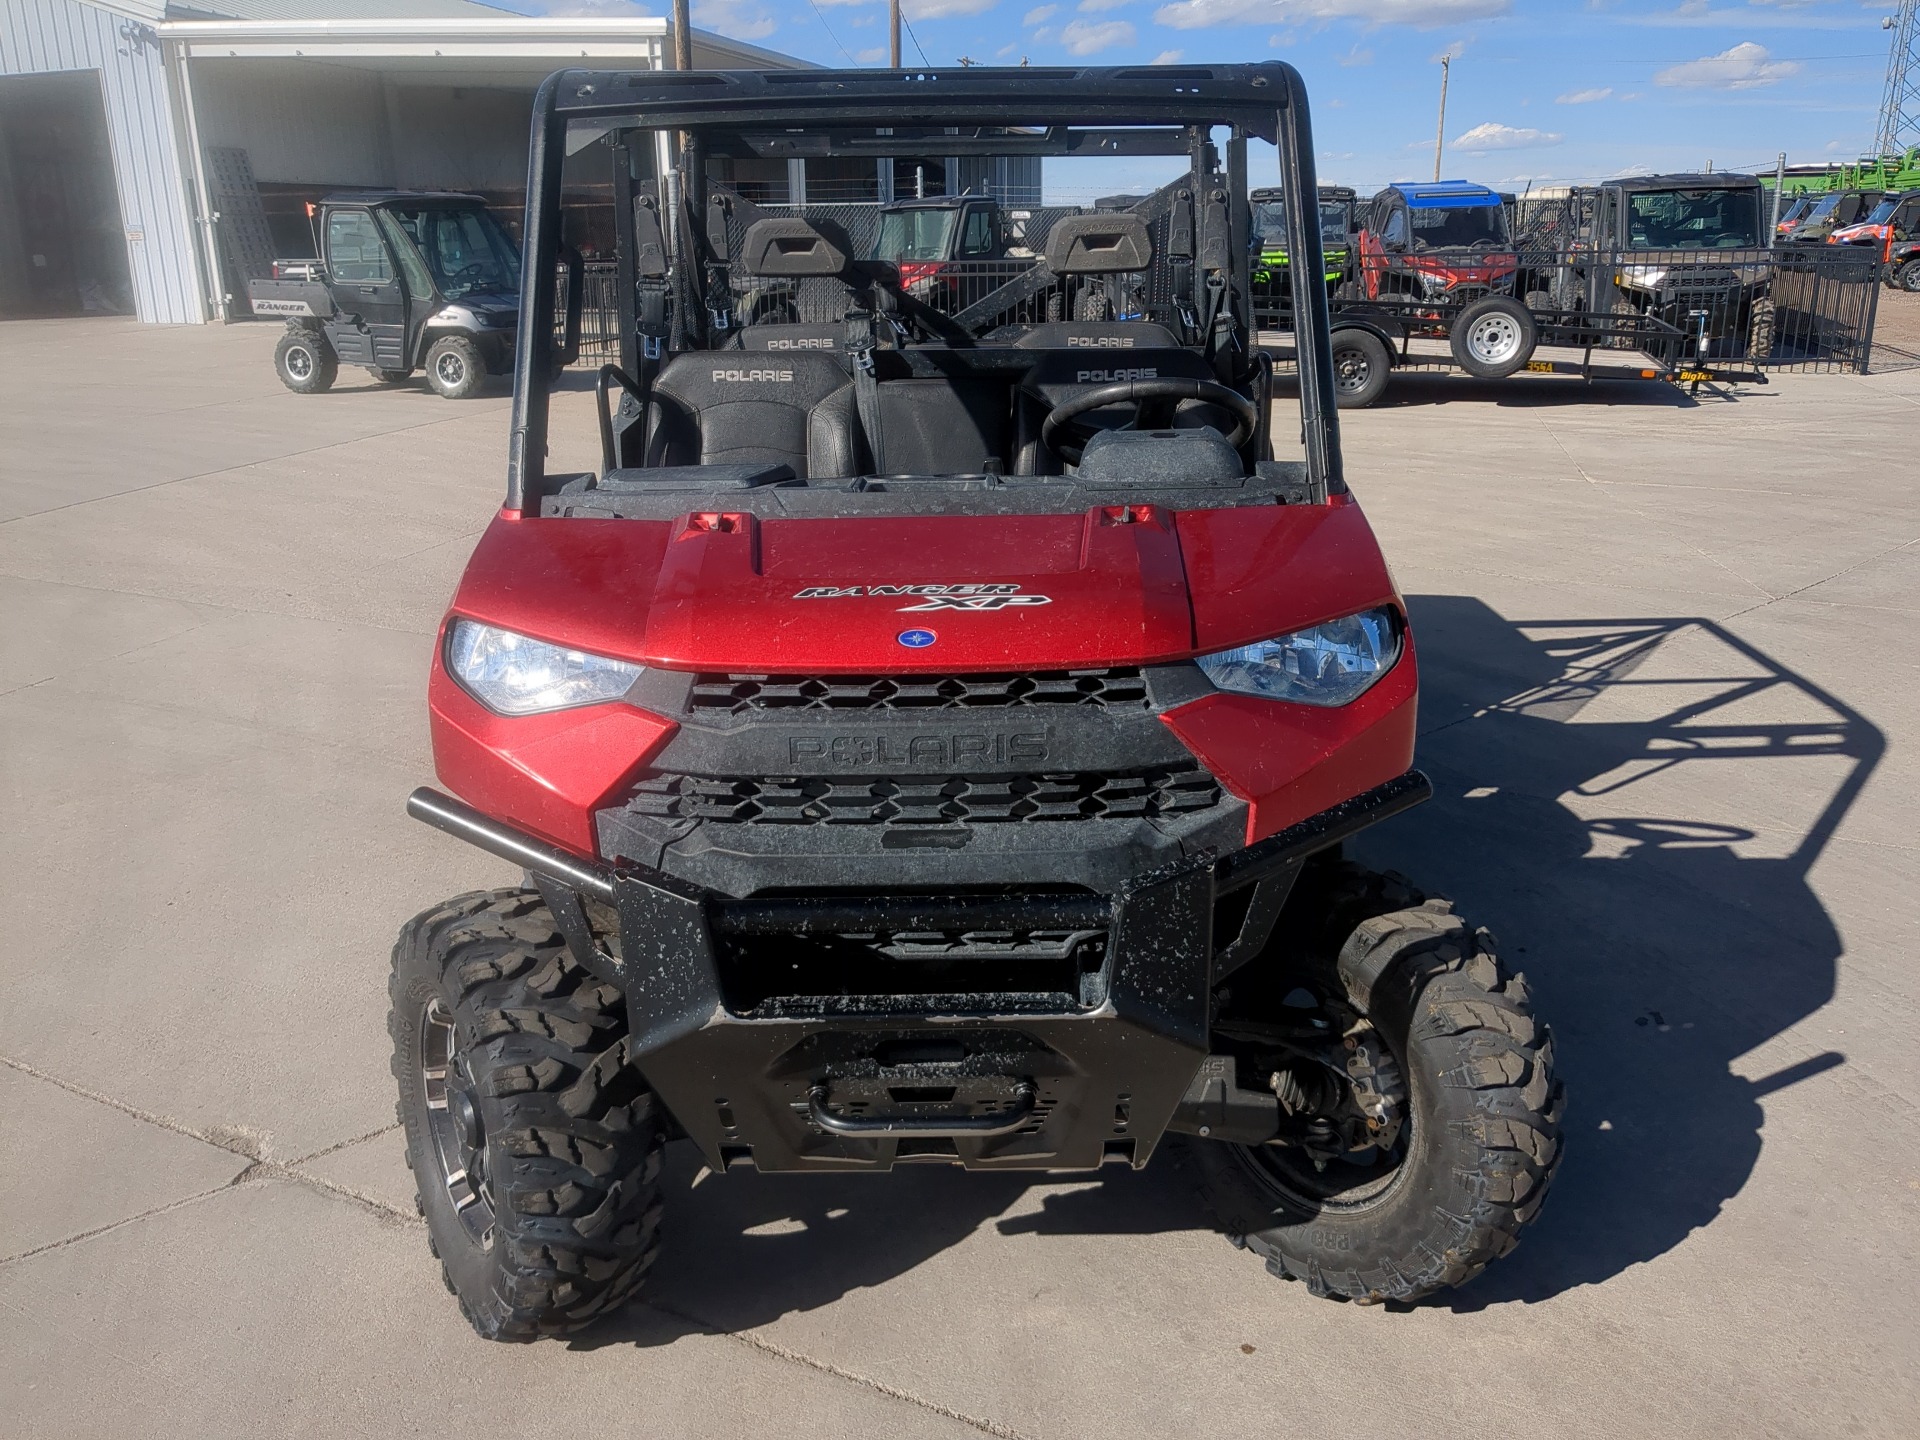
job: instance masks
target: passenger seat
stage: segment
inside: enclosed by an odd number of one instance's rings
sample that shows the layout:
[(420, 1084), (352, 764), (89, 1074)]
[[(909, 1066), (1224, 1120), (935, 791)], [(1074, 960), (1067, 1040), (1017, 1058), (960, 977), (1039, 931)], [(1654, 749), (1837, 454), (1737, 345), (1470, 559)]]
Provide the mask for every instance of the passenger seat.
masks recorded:
[(855, 400), (846, 368), (837, 355), (800, 351), (788, 353), (729, 350), (675, 353), (654, 382), (644, 463), (649, 467), (704, 464), (787, 463), (799, 477), (849, 477), (860, 473)]

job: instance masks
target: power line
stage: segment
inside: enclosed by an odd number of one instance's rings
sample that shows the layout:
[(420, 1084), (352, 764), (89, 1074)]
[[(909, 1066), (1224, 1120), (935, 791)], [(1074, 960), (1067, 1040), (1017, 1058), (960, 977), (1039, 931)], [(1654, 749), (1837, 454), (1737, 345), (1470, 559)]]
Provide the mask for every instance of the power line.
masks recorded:
[(844, 45), (828, 23), (816, 0), (809, 0), (810, 6), (824, 28), (850, 64), (857, 67), (858, 63)]
[(920, 56), (923, 65), (930, 66), (931, 63), (912, 28), (910, 21), (902, 10), (902, 20), (907, 32)]

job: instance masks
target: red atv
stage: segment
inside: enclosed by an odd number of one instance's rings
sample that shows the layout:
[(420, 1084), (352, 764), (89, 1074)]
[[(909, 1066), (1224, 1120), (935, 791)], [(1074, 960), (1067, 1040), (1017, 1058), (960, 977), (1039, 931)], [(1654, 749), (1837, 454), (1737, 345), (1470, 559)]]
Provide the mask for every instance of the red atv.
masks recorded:
[[(508, 494), (461, 580), (436, 647), (428, 695), (440, 792), (415, 791), (412, 814), (526, 869), (525, 885), (455, 897), (408, 922), (395, 946), (390, 1027), (410, 1162), (445, 1279), (480, 1334), (505, 1339), (575, 1332), (635, 1294), (660, 1244), (662, 1146), (684, 1139), (712, 1171), (882, 1172), (912, 1161), (1044, 1173), (1146, 1165), (1171, 1131), (1191, 1148), (1220, 1228), (1318, 1296), (1407, 1301), (1467, 1280), (1510, 1249), (1543, 1200), (1560, 1151), (1561, 1091), (1525, 986), (1452, 906), (1342, 858), (1342, 842), (1430, 794), (1413, 762), (1417, 667), (1403, 604), (1341, 466), (1316, 206), (1289, 204), (1304, 457), (1273, 460), (1271, 367), (1250, 342), (1248, 142), (1275, 144), (1286, 193), (1317, 194), (1305, 92), (1294, 69), (1269, 64), (1157, 70), (557, 74), (536, 98)], [(868, 155), (1167, 156), (1185, 173), (1124, 209), (1062, 218), (1002, 300), (1013, 316), (1045, 285), (1122, 277), (1154, 300), (1138, 320), (1037, 322), (940, 314), (820, 216), (760, 213), (727, 188), (731, 164), (843, 147)], [(548, 469), (579, 443), (549, 409), (548, 354), (579, 322), (556, 319), (555, 260), (569, 127), (606, 138), (614, 162), (625, 362), (601, 370), (597, 472)], [(801, 314), (774, 324), (734, 324), (734, 296), (790, 282)], [(652, 167), (672, 136), (683, 159), (670, 177)]]

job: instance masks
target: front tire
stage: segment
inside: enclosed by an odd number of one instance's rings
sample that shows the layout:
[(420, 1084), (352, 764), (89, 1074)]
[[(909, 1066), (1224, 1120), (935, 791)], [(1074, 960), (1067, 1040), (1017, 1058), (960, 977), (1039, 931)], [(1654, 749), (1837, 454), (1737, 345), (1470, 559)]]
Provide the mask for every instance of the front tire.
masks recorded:
[(434, 390), (444, 398), (460, 400), (472, 397), (480, 390), (487, 376), (487, 367), (477, 345), (466, 335), (442, 335), (429, 349), (424, 368)]
[(432, 1250), (465, 1317), (485, 1339), (522, 1340), (573, 1333), (624, 1305), (640, 1287), (657, 1251), (661, 1208), (658, 1179), (664, 1142), (654, 1097), (628, 1059), (626, 1003), (618, 990), (578, 966), (536, 891), (498, 890), (464, 895), (420, 914), (402, 930), (393, 954), (389, 1026), (408, 1158)]
[(327, 391), (338, 376), (338, 359), (331, 345), (321, 332), (305, 329), (288, 329), (275, 347), (275, 369), (286, 387), (297, 394), (317, 394)]
[(1920, 257), (1905, 262), (1894, 273), (1893, 282), (1896, 287), (1910, 293), (1920, 293)]
[(1371, 944), (1405, 945), (1408, 954), (1377, 986), (1369, 1020), (1405, 1082), (1406, 1110), (1394, 1156), (1376, 1156), (1371, 1165), (1334, 1160), (1317, 1171), (1298, 1147), (1200, 1142), (1196, 1148), (1208, 1201), (1229, 1238), (1262, 1256), (1274, 1276), (1303, 1282), (1314, 1295), (1364, 1302), (1409, 1301), (1469, 1281), (1516, 1245), (1520, 1230), (1538, 1214), (1559, 1157), (1562, 1089), (1554, 1077), (1551, 1036), (1533, 1017), (1524, 980), (1508, 974), (1492, 951), (1490, 936), (1453, 923), (1444, 902), (1428, 902), (1364, 920), (1355, 933)]

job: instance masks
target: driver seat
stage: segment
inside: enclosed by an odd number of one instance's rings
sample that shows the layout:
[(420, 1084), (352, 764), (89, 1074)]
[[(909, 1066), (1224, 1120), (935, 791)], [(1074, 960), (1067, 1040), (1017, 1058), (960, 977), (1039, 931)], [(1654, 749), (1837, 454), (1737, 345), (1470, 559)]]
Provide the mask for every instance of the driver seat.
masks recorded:
[[(1178, 348), (1049, 351), (1019, 380), (1015, 394), (1015, 436), (1012, 472), (1017, 475), (1062, 474), (1062, 462), (1040, 440), (1042, 425), (1051, 410), (1090, 391), (1127, 380), (1180, 379), (1211, 381), (1217, 378), (1204, 356), (1195, 350)], [(1225, 437), (1234, 430), (1236, 421), (1218, 406), (1202, 401), (1178, 401), (1167, 429), (1213, 428)], [(1071, 424), (1093, 433), (1129, 427), (1136, 420), (1135, 406), (1120, 404), (1085, 413)]]

